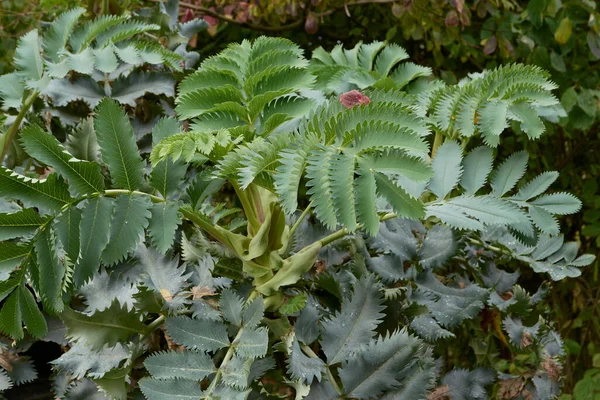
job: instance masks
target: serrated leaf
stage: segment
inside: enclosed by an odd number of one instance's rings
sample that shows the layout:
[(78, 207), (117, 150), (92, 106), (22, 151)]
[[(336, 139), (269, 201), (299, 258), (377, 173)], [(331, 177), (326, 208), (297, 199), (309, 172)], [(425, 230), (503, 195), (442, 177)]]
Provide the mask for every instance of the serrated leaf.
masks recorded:
[(79, 159), (96, 162), (100, 162), (100, 150), (93, 123), (93, 117), (89, 117), (82, 120), (78, 126), (74, 129), (73, 133), (67, 136), (66, 144), (65, 146), (70, 153), (75, 157)]
[(51, 310), (58, 313), (64, 309), (64, 305), (62, 297), (63, 287), (66, 270), (65, 266), (58, 258), (56, 251), (56, 240), (53, 231), (48, 227), (36, 237), (35, 244), (34, 243), (39, 275), (37, 285), (44, 305)]
[(68, 181), (72, 190), (75, 194), (80, 195), (103, 191), (104, 187), (104, 181), (99, 165), (95, 163), (78, 160), (69, 155), (55, 137), (45, 132), (38, 125), (32, 125), (21, 132), (21, 140), (27, 153), (38, 160), (52, 167)]
[[(339, 374), (344, 387), (344, 392), (349, 398), (366, 399), (376, 398), (387, 390), (407, 384), (406, 379), (418, 371), (425, 369), (433, 369), (434, 365), (431, 361), (431, 356), (423, 349), (421, 341), (403, 331), (397, 331), (389, 335), (383, 336), (377, 340), (373, 340), (342, 364)], [(423, 387), (421, 391), (425, 392), (429, 388)], [(422, 362), (414, 362), (417, 358)]]
[(134, 72), (129, 75), (115, 79), (111, 94), (111, 97), (120, 103), (129, 105), (135, 107), (137, 99), (144, 96), (148, 92), (157, 95), (163, 94), (168, 97), (174, 97), (175, 81), (169, 74), (158, 72), (144, 73), (146, 72)]
[(119, 342), (114, 347), (105, 347), (95, 350), (85, 344), (79, 343), (75, 343), (70, 349), (57, 359), (51, 362), (57, 369), (67, 371), (72, 374), (73, 378), (80, 379), (86, 376), (93, 378), (99, 378), (119, 367), (131, 357), (131, 352)]
[(225, 384), (226, 385), (240, 391), (246, 389), (248, 386), (248, 381), (252, 360), (244, 358), (234, 355), (231, 359), (225, 366), (221, 367), (222, 375), (222, 379)]
[(356, 282), (352, 296), (344, 298), (340, 311), (331, 318), (322, 323), (322, 334), (321, 345), (330, 365), (340, 362), (346, 358), (355, 348), (364, 342), (365, 338), (372, 338), (375, 334), (374, 330), (384, 315), (380, 312), (384, 309), (383, 298), (380, 294), (374, 275), (368, 274)]
[(0, 186), (2, 189), (0, 192), (0, 198), (4, 198), (9, 200), (16, 199), (20, 200), (24, 203), (45, 210), (58, 210), (71, 201), (67, 186), (64, 181), (60, 180), (57, 174), (51, 174), (45, 179), (35, 179), (24, 176), (0, 166)]
[(130, 195), (121, 195), (116, 198), (110, 229), (110, 234), (108, 243), (102, 253), (102, 259), (103, 263), (110, 265), (120, 261), (133, 252), (139, 243), (143, 240), (145, 227), (147, 229), (151, 216), (150, 209), (152, 205), (150, 199), (146, 196)]
[(21, 286), (19, 290), (20, 292), (20, 302), (21, 314), (24, 325), (25, 325), (30, 336), (37, 339), (40, 339), (47, 335), (48, 329), (46, 321), (35, 300), (32, 294), (25, 286)]
[(262, 327), (256, 329), (244, 328), (241, 334), (235, 342), (233, 343), (236, 349), (236, 354), (237, 354), (245, 358), (255, 359), (265, 356), (268, 346), (268, 331), (266, 327)]
[(144, 377), (139, 381), (139, 385), (145, 397), (149, 400), (198, 400), (203, 398), (203, 393), (200, 388), (200, 384), (196, 381), (186, 380), (181, 379), (175, 380), (156, 380), (148, 377)]
[(220, 310), (223, 314), (224, 318), (232, 324), (238, 326), (242, 326), (242, 315), (243, 301), (236, 293), (229, 289), (225, 289), (221, 294), (219, 305)]
[(80, 286), (97, 272), (100, 265), (100, 257), (110, 237), (110, 228), (114, 205), (114, 200), (102, 197), (97, 197), (89, 200), (84, 206), (81, 219), (80, 228), (80, 252), (76, 264), (74, 272), (74, 281), (76, 286)]
[(19, 290), (14, 290), (6, 300), (0, 310), (0, 331), (13, 338), (16, 340), (21, 340), (24, 336), (22, 325), (20, 301), (20, 295)]
[(20, 245), (15, 242), (0, 242), (0, 281), (4, 281), (8, 279), (11, 272), (21, 264), (22, 260), (32, 252), (31, 246)]
[(128, 311), (124, 308), (115, 300), (110, 307), (102, 311), (89, 315), (66, 308), (60, 315), (61, 320), (63, 321), (67, 329), (67, 336), (73, 340), (81, 343), (86, 344), (94, 349), (98, 349), (107, 345), (111, 347), (122, 341), (127, 341), (131, 335), (145, 333), (146, 327), (141, 321), (139, 316), (136, 312)]
[(104, 91), (97, 82), (87, 76), (79, 76), (71, 81), (67, 78), (61, 79), (52, 79), (49, 84), (44, 90), (43, 93), (51, 98), (52, 104), (56, 107), (61, 107), (68, 106), (72, 101), (81, 100), (87, 103), (90, 108), (95, 108), (98, 104), (106, 95)]
[(524, 174), (526, 170), (528, 161), (528, 154), (523, 150), (512, 155), (501, 164), (495, 171), (491, 181), (492, 191), (493, 195), (500, 197), (509, 191), (514, 187)]
[(474, 195), (486, 183), (488, 176), (492, 169), (493, 163), (493, 150), (485, 146), (480, 146), (480, 147), (473, 149), (465, 158), (463, 162), (463, 173), (461, 179), (460, 184), (465, 190), (466, 194)]
[(178, 267), (178, 259), (170, 259), (158, 253), (153, 248), (146, 248), (142, 242), (138, 247), (136, 251), (136, 255), (140, 261), (144, 274), (142, 281), (146, 287), (154, 291), (159, 294), (164, 298), (166, 306), (171, 309), (177, 309), (184, 305), (184, 299), (179, 295), (182, 290), (189, 285), (186, 281), (192, 274), (186, 274), (185, 264)]
[(110, 73), (114, 72), (117, 68), (119, 64), (116, 56), (114, 50), (113, 46), (110, 45), (103, 48), (93, 50), (96, 62), (96, 69), (104, 73)]
[(554, 193), (541, 196), (531, 203), (553, 214), (566, 215), (578, 212), (581, 208), (581, 201), (574, 196), (568, 193)]
[(110, 307), (116, 301), (128, 310), (133, 310), (135, 301), (133, 296), (139, 292), (138, 288), (134, 283), (115, 274), (110, 275), (105, 271), (100, 271), (100, 273), (94, 275), (92, 279), (79, 289), (80, 294), (84, 296), (84, 301), (87, 306), (84, 312), (90, 315), (98, 311), (102, 311)]
[(180, 222), (179, 209), (178, 204), (168, 203), (156, 203), (151, 206), (151, 212), (152, 216), (148, 226), (148, 232), (151, 238), (152, 244), (160, 253), (165, 254), (173, 245), (177, 228)]
[(96, 116), (94, 124), (103, 160), (108, 166), (114, 184), (120, 188), (124, 188), (132, 191), (137, 189), (143, 184), (144, 163), (139, 153), (135, 139), (133, 129), (127, 116), (115, 100), (106, 99), (101, 102), (96, 111)]
[(419, 200), (411, 196), (403, 189), (397, 185), (386, 176), (380, 173), (375, 173), (375, 177), (378, 193), (388, 201), (398, 216), (409, 219), (418, 219), (424, 216), (425, 210), (423, 203)]
[(44, 55), (52, 61), (54, 62), (58, 62), (60, 57), (59, 56), (64, 49), (75, 25), (81, 16), (85, 13), (85, 9), (81, 7), (78, 7), (60, 14), (50, 25), (50, 29), (46, 33), (43, 39), (43, 43)]
[(41, 80), (43, 73), (43, 61), (40, 52), (40, 42), (37, 29), (34, 29), (20, 38), (17, 45), (15, 53), (14, 61), (16, 68), (25, 79), (36, 81)]
[(189, 351), (181, 352), (171, 352), (164, 352), (156, 353), (149, 357), (144, 361), (144, 365), (148, 371), (154, 378), (163, 379), (186, 379), (198, 381), (217, 371), (210, 356), (203, 353)]
[(199, 350), (204, 352), (215, 351), (221, 348), (229, 346), (230, 343), (225, 326), (221, 323), (210, 321), (195, 320), (185, 317), (177, 317), (173, 318), (168, 318), (166, 322), (166, 328), (168, 333), (175, 342), (191, 350)]
[(451, 229), (441, 224), (436, 224), (428, 231), (418, 252), (419, 259), (419, 264), (424, 268), (436, 268), (441, 266), (453, 255), (456, 250), (457, 244)]
[(429, 183), (429, 190), (435, 194), (440, 199), (445, 198), (459, 182), (462, 174), (462, 150), (457, 141), (445, 141), (438, 149), (432, 162), (433, 172), (433, 176)]
[(264, 317), (264, 301), (262, 297), (257, 297), (248, 304), (246, 306), (243, 313), (243, 327), (252, 329), (259, 325)]
[(287, 369), (293, 379), (300, 380), (302, 383), (310, 385), (316, 377), (316, 381), (321, 381), (322, 372), (324, 371), (325, 363), (319, 358), (311, 358), (305, 355), (302, 351), (299, 344), (298, 340), (294, 335), (289, 352), (289, 356), (287, 359)]
[(558, 180), (559, 173), (554, 171), (549, 171), (543, 173), (539, 175), (535, 178), (519, 189), (518, 193), (512, 197), (516, 200), (522, 201), (526, 201), (537, 196), (544, 193), (557, 178)]
[(80, 228), (82, 213), (82, 209), (75, 207), (70, 207), (64, 211), (56, 218), (54, 227), (57, 235), (67, 255), (72, 263), (76, 262), (80, 253)]

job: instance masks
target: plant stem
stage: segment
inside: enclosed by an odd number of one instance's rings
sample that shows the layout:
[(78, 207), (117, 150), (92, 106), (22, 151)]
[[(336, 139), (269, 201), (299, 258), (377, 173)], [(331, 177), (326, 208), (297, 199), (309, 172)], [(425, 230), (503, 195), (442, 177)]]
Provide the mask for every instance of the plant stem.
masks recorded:
[(235, 344), (237, 340), (241, 337), (244, 330), (244, 328), (240, 328), (236, 335), (224, 358), (219, 367), (213, 380), (207, 389), (205, 393), (205, 398), (210, 398), (213, 392), (220, 380), (222, 375), (222, 370), (228, 363), (232, 358), (234, 354), (235, 350)]
[(40, 92), (34, 91), (27, 98), (23, 104), (15, 120), (6, 134), (1, 154), (0, 155), (0, 163), (1, 165), (15, 136), (19, 129), (21, 123), (29, 109), (34, 102), (37, 98)]
[(161, 203), (166, 202), (166, 200), (160, 197), (152, 195), (151, 194), (139, 191), (131, 191), (124, 189), (110, 189), (103, 192), (105, 196), (110, 197), (115, 197), (122, 194), (125, 195), (142, 195), (146, 196), (150, 198), (152, 202), (157, 203)]
[(291, 228), (289, 234), (290, 238), (291, 238), (300, 225), (301, 223), (304, 219), (310, 212), (312, 210), (312, 206), (313, 202), (310, 202), (306, 208), (299, 217)]
[[(323, 247), (331, 243), (336, 240), (341, 238), (351, 233), (348, 229), (343, 228), (327, 236), (320, 240), (321, 246)], [(380, 222), (381, 222), (398, 217), (396, 213), (389, 213), (380, 217)], [(357, 231), (363, 227), (362, 223), (357, 225)]]
[[(342, 391), (338, 385), (329, 367), (330, 366), (325, 365), (325, 367), (326, 373), (331, 384), (338, 394), (342, 395)], [(302, 344), (301, 347), (304, 352), (310, 357), (313, 358), (320, 359), (320, 358), (309, 346)]]
[(432, 149), (431, 155), (432, 159), (435, 155), (438, 149), (441, 145), (443, 142), (443, 135), (441, 131), (436, 131), (436, 132)]
[(146, 333), (141, 336), (144, 338), (149, 335), (160, 326), (163, 324), (166, 319), (167, 318), (163, 315), (158, 316), (153, 322), (148, 325), (146, 329)]
[(105, 15), (110, 15), (110, 5), (109, 0), (102, 0), (102, 14)]
[(250, 200), (247, 193), (240, 187), (238, 183), (232, 180), (231, 183), (242, 205), (245, 214), (251, 226), (258, 230), (261, 224), (255, 212), (253, 205)]

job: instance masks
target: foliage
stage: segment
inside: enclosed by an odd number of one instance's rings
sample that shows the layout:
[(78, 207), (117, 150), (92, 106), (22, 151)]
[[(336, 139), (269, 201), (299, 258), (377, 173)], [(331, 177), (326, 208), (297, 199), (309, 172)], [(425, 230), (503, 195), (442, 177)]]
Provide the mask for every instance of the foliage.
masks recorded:
[[(47, 314), (64, 324), (68, 350), (54, 362), (54, 390), (59, 397), (101, 394), (110, 397), (235, 399), (258, 398), (355, 399), (485, 398), (516, 386), (523, 397), (552, 398), (559, 394), (564, 348), (542, 300), (552, 283), (577, 275), (595, 259), (559, 234), (557, 215), (574, 214), (582, 203), (571, 194), (548, 189), (559, 175), (552, 171), (524, 180), (529, 155), (524, 150), (504, 158), (493, 153), (508, 138), (537, 139), (561, 107), (550, 91), (555, 87), (543, 70), (518, 64), (481, 72), (453, 85), (431, 78), (429, 69), (404, 61), (408, 55), (402, 47), (375, 42), (352, 49), (317, 50), (308, 61), (298, 46), (285, 39), (264, 37), (235, 44), (205, 60), (179, 84), (174, 117), (164, 117), (152, 124), (150, 141), (141, 141), (115, 83), (106, 97), (88, 104), (95, 112), (69, 137), (62, 137), (33, 120), (20, 132), (18, 142), (30, 162), (1, 167), (3, 211), (0, 215), (4, 277), (1, 286), (0, 330), (18, 343), (33, 338), (48, 338)], [(70, 34), (70, 52), (40, 54), (27, 35), (16, 53), (17, 72), (2, 79), (32, 88), (59, 63), (90, 70), (90, 63), (75, 63), (84, 51), (124, 50), (112, 42), (135, 36), (153, 25), (121, 21), (91, 42), (84, 39), (94, 26), (120, 17), (103, 17)], [(164, 84), (132, 72), (126, 85), (164, 93)], [(173, 52), (149, 44), (169, 67)], [(521, 273), (543, 283), (537, 288), (518, 281)], [(161, 7), (160, 15), (169, 15), (172, 2)], [(184, 27), (173, 23), (166, 35)], [(461, 357), (445, 350), (462, 349)], [(77, 10), (60, 17), (69, 21)]]

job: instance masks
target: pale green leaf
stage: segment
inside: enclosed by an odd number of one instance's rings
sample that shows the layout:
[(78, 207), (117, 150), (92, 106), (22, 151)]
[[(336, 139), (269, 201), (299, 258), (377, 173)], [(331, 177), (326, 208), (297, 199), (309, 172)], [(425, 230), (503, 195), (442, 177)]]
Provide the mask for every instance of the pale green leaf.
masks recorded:
[(491, 194), (500, 197), (507, 193), (514, 187), (524, 174), (526, 170), (528, 161), (528, 154), (524, 150), (519, 152), (515, 153), (505, 160), (495, 171), (492, 177), (491, 184), (493, 190)]
[(461, 177), (462, 171), (462, 150), (457, 141), (445, 141), (438, 149), (432, 162), (433, 172), (433, 176), (429, 183), (429, 190), (435, 194), (440, 199), (445, 198), (453, 189), (458, 183)]
[(481, 146), (472, 150), (465, 158), (463, 162), (463, 173), (461, 179), (460, 184), (465, 190), (465, 194), (474, 195), (480, 188), (484, 186), (492, 169), (493, 163), (493, 152), (489, 147)]

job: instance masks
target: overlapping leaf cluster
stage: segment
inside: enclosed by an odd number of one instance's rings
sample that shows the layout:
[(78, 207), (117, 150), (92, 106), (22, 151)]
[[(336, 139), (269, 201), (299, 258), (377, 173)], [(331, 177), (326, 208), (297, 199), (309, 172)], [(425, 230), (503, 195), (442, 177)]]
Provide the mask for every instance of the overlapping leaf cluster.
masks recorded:
[[(350, 50), (318, 51), (309, 62), (298, 47), (285, 39), (262, 38), (237, 44), (203, 61), (198, 69), (181, 82), (175, 108), (180, 122), (169, 116), (153, 124), (149, 161), (142, 155), (132, 123), (116, 99), (102, 99), (84, 125), (86, 144), (72, 134), (62, 143), (35, 122), (21, 130), (19, 141), (32, 162), (30, 166), (0, 169), (0, 197), (5, 201), (0, 216), (0, 298), (0, 330), (18, 341), (31, 337), (57, 341), (70, 347), (55, 363), (54, 390), (59, 397), (98, 392), (119, 400), (135, 394), (151, 400), (184, 398), (211, 399), (282, 398), (332, 399), (420, 399), (435, 391), (456, 398), (483, 398), (511, 382), (536, 395), (558, 393), (561, 345), (550, 320), (538, 307), (545, 288), (532, 295), (517, 284), (518, 274), (509, 268), (527, 265), (544, 280), (546, 272), (553, 281), (574, 276), (594, 259), (588, 255), (577, 257), (578, 245), (563, 242), (555, 216), (578, 212), (581, 203), (569, 193), (546, 193), (558, 175), (550, 171), (518, 186), (527, 166), (527, 153), (520, 152), (495, 165), (493, 148), (470, 146), (464, 136), (499, 137), (507, 118), (540, 126), (552, 99), (550, 82), (541, 70), (520, 66), (502, 67), (454, 87), (426, 79), (429, 69), (403, 62), (407, 54), (399, 47), (375, 43)], [(452, 363), (442, 372), (435, 360), (443, 358), (444, 341), (468, 342), (465, 332), (475, 332), (469, 344), (475, 361), (465, 369)], [(448, 119), (473, 124), (470, 136), (442, 122), (441, 103), (455, 107)], [(349, 104), (341, 91), (361, 89), (361, 104)], [(506, 352), (526, 357), (527, 362), (509, 369)], [(52, 324), (65, 325), (63, 338), (52, 334)], [(130, 35), (118, 22), (112, 29), (117, 37)], [(67, 52), (52, 63), (71, 62)]]

